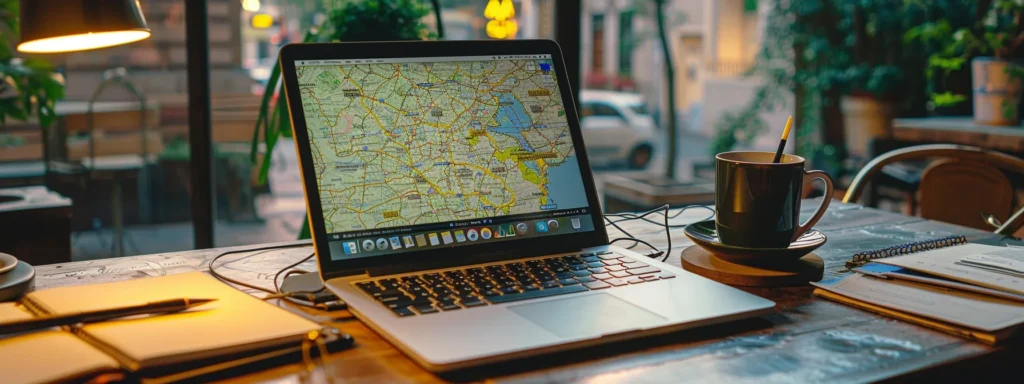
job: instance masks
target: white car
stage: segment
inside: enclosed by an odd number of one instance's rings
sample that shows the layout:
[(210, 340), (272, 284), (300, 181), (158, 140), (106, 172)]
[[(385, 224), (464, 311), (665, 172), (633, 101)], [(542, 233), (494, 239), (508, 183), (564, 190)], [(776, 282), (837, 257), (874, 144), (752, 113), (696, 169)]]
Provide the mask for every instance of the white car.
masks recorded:
[(588, 156), (593, 165), (624, 164), (633, 169), (645, 168), (652, 159), (656, 129), (655, 121), (648, 113), (644, 101), (639, 94), (598, 90), (580, 90), (580, 122)]

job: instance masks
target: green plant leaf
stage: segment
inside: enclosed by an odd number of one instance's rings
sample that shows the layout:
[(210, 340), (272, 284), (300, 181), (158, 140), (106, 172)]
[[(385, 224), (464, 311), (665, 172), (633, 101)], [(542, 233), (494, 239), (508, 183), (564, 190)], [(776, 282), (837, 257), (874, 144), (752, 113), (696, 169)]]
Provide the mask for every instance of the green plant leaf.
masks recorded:
[(269, 170), (271, 165), (272, 154), (279, 135), (277, 128), (279, 116), (282, 111), (279, 107), (280, 101), (279, 101), (272, 112), (270, 120), (272, 122), (265, 130), (265, 151), (258, 177), (258, 183), (262, 185), (266, 183), (268, 179)]
[(279, 61), (275, 61), (273, 66), (261, 100), (258, 117), (254, 129), (253, 138), (250, 151), (250, 161), (255, 163), (257, 154), (259, 141), (258, 137), (261, 129), (265, 132), (267, 131), (269, 108), (271, 98), (279, 88), (279, 80), (281, 71)]
[(1004, 99), (1001, 105), (1001, 110), (1004, 118), (1008, 120), (1013, 120), (1018, 118), (1018, 107), (1017, 103), (1009, 101), (1011, 99)]
[(949, 91), (941, 93), (934, 93), (930, 95), (931, 100), (935, 107), (945, 107), (954, 106), (958, 104), (967, 100), (969, 98), (965, 95), (955, 94)]
[(310, 239), (311, 237), (308, 218), (304, 215), (303, 219), (303, 223), (298, 235), (297, 239), (301, 240)]
[(278, 117), (278, 121), (276, 127), (279, 135), (288, 138), (292, 138), (293, 134), (287, 102), (283, 95), (279, 97), (274, 109), (280, 109), (276, 113)]
[(967, 61), (967, 59), (963, 57), (950, 57), (952, 58), (942, 57), (933, 56), (928, 58), (928, 65), (935, 68), (941, 69), (945, 71), (953, 71), (961, 69)]

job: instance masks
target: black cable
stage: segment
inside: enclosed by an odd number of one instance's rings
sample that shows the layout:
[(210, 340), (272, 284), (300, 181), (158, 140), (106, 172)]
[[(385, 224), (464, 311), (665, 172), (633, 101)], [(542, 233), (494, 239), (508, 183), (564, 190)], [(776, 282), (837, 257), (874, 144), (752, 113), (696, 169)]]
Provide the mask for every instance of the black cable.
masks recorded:
[(672, 249), (672, 240), (668, 222), (669, 222), (669, 207), (666, 203), (665, 207), (664, 220), (665, 230), (667, 241), (667, 250), (664, 255), (663, 259), (660, 261), (664, 262), (666, 261), (671, 253)]
[[(632, 234), (628, 232), (612, 221), (606, 217), (604, 218), (608, 223), (608, 225), (611, 225), (624, 234), (630, 238), (636, 238)], [(636, 247), (637, 243), (638, 242), (634, 242), (633, 244), (627, 247), (625, 248), (630, 250)]]
[[(662, 210), (664, 206), (639, 214), (628, 213), (614, 214), (608, 214), (605, 216), (618, 217), (622, 218), (613, 221), (616, 223), (634, 220), (642, 220), (655, 225), (664, 226), (663, 223), (654, 221), (645, 217), (655, 214), (663, 214)], [(709, 220), (714, 217), (714, 210), (710, 207), (698, 205), (682, 207), (682, 208), (674, 214), (669, 215), (670, 220), (677, 217), (687, 210), (695, 208), (700, 208), (707, 209), (712, 212), (709, 216), (698, 221)], [(690, 223), (685, 224), (679, 224), (669, 225), (670, 228), (680, 228), (689, 225)]]
[[(649, 223), (661, 226), (663, 226), (663, 224), (646, 218), (646, 216), (657, 213), (661, 213), (662, 206), (638, 215), (631, 213), (607, 214), (604, 216), (619, 217), (622, 219), (614, 220), (615, 223), (634, 220), (642, 220)], [(704, 205), (692, 205), (688, 206), (685, 206), (675, 213), (669, 216), (669, 219), (673, 219), (677, 217), (687, 210), (697, 208), (707, 209), (711, 212), (709, 216), (698, 221), (704, 221), (713, 219), (715, 214), (714, 208)], [(686, 224), (680, 224), (668, 225), (669, 228), (683, 228), (691, 223)]]
[(619, 241), (632, 241), (636, 243), (643, 244), (647, 246), (656, 252), (647, 256), (652, 257), (656, 257), (662, 255), (662, 252), (658, 248), (643, 240), (636, 238), (628, 237), (630, 238), (620, 238), (612, 239), (608, 244), (613, 244)]
[(278, 293), (265, 288), (253, 285), (232, 279), (222, 275), (214, 269), (214, 264), (220, 259), (225, 256), (235, 254), (257, 252), (267, 251), (281, 249), (294, 248), (306, 246), (310, 244), (290, 244), (286, 245), (279, 245), (242, 249), (223, 252), (210, 260), (208, 268), (211, 275), (221, 281), (271, 294), (276, 294)]
[(295, 248), (308, 246), (312, 243), (301, 243), (297, 244), (279, 245), (251, 248), (235, 250), (224, 252), (211, 259), (208, 268), (211, 275), (221, 281), (270, 294), (262, 299), (264, 300), (277, 299), (283, 299), (297, 305), (318, 309), (326, 309), (329, 307), (324, 304), (309, 304), (295, 299), (308, 299), (312, 302), (311, 297), (303, 295), (309, 295), (317, 293), (323, 290), (323, 287), (316, 291), (303, 292), (281, 293), (277, 281), (282, 273), (314, 257), (315, 253), (278, 271), (275, 275), (274, 282), (274, 286), (277, 292), (261, 287), (242, 282), (225, 276), (216, 271), (214, 264), (222, 257), (234, 254), (258, 252), (248, 257), (254, 256), (260, 253), (272, 250)]
[[(708, 217), (698, 221), (703, 221), (708, 220), (714, 217), (715, 213), (714, 209), (705, 205), (692, 205), (681, 207), (675, 214), (670, 214), (670, 206), (667, 204), (660, 207), (649, 210), (638, 214), (632, 213), (606, 214), (604, 216), (608, 226), (609, 224), (627, 236), (627, 238), (617, 238), (612, 241), (631, 241), (635, 242), (626, 249), (632, 249), (637, 245), (642, 243), (655, 250), (657, 255), (665, 255), (662, 259), (663, 262), (667, 260), (672, 250), (672, 241), (670, 229), (684, 227), (690, 224), (684, 224), (670, 225), (669, 220), (677, 217), (688, 209), (701, 208), (709, 210), (711, 213)], [(619, 223), (633, 220), (640, 220), (663, 227), (666, 233), (667, 245), (667, 251), (661, 251), (652, 245), (637, 238), (617, 224)], [(660, 223), (647, 218), (649, 215), (660, 214), (664, 217), (664, 221)], [(610, 219), (609, 217), (617, 217), (620, 219), (614, 220)], [(652, 254), (650, 257), (658, 257)]]

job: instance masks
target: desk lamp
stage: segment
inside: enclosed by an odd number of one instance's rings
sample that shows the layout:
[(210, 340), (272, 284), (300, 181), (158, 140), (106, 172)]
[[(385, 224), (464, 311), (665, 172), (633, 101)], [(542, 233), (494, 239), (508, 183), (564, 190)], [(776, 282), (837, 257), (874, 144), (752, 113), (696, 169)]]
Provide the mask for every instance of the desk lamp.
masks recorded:
[[(151, 34), (137, 0), (82, 0), (76, 1), (54, 0), (20, 0), (19, 5), (20, 40), (16, 48), (21, 53), (62, 53), (97, 49), (130, 43), (148, 38)], [(34, 272), (29, 265), (4, 254), (0, 255), (0, 301), (13, 300), (32, 287)], [(112, 80), (123, 81), (123, 76), (109, 76), (98, 89), (97, 94)], [(145, 100), (140, 95), (143, 117), (146, 111)], [(143, 151), (145, 151), (145, 132), (143, 132)], [(90, 132), (92, 118), (90, 113)]]
[(90, 50), (126, 44), (148, 38), (151, 34), (137, 0), (80, 0), (76, 1), (54, 0), (21, 0), (19, 4), (20, 8), (20, 40), (16, 50), (25, 53), (58, 53)]
[[(62, 53), (91, 50), (132, 43), (150, 37), (151, 33), (137, 0), (80, 0), (71, 2), (64, 0), (20, 0), (21, 40), (17, 47), (18, 51), (26, 53)], [(96, 168), (94, 126), (94, 105), (101, 93), (112, 84), (120, 86), (136, 97), (140, 107), (140, 138), (142, 167), (139, 174), (140, 192), (145, 196), (149, 192), (148, 163), (148, 130), (146, 124), (147, 103), (144, 94), (131, 80), (123, 68), (105, 71), (103, 81), (99, 84), (89, 101), (87, 115), (89, 150), (86, 176), (90, 179)], [(119, 182), (115, 177), (112, 200), (112, 218), (115, 232), (112, 250), (115, 257), (123, 256), (123, 225)], [(148, 222), (149, 210), (148, 199), (140, 199), (140, 203), (148, 202), (139, 208), (144, 222)], [(50, 159), (45, 159), (47, 172), (49, 172)], [(71, 166), (62, 168), (77, 169), (81, 167)]]

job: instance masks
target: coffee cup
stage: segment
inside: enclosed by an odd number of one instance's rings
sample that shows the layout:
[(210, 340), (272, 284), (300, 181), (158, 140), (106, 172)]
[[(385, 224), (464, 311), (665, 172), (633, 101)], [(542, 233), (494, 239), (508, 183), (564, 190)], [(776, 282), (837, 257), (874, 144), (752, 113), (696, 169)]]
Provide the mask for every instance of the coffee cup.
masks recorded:
[[(775, 154), (770, 152), (728, 152), (716, 155), (716, 188), (715, 193), (716, 215), (716, 228), (720, 241), (725, 245), (748, 248), (786, 248), (811, 228), (825, 213), (833, 194), (833, 181), (825, 172), (818, 170), (804, 171), (805, 159), (794, 155), (783, 155), (779, 163), (773, 163)], [(825, 183), (826, 193), (818, 208), (807, 222), (799, 224), (803, 186), (813, 180), (820, 180)]]

